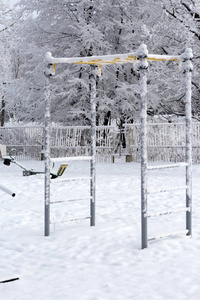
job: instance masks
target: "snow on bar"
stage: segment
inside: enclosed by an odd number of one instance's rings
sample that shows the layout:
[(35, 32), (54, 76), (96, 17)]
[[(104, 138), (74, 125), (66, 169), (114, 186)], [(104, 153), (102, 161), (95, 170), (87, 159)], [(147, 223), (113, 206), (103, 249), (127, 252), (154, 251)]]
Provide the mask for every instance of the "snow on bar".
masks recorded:
[(152, 54), (148, 54), (147, 60), (156, 61), (181, 61), (181, 56), (175, 55), (160, 55)]
[(78, 217), (70, 219), (65, 219), (61, 220), (61, 219), (51, 221), (50, 223), (53, 224), (60, 223), (64, 223), (68, 222), (82, 220), (89, 219), (92, 217), (90, 216), (85, 216), (87, 217), (81, 216), (83, 217)]
[(185, 207), (183, 208), (178, 209), (174, 210), (171, 210), (159, 212), (149, 213), (145, 215), (148, 217), (156, 217), (160, 216), (165, 215), (176, 213), (178, 213), (190, 211), (190, 208)]
[[(81, 64), (98, 65), (111, 64), (132, 63), (138, 60), (136, 54), (137, 53), (119, 54), (107, 55), (99, 56), (81, 57), (61, 58), (54, 58), (51, 53), (52, 52), (46, 52), (45, 57), (45, 63), (50, 64), (62, 63), (75, 64)], [(147, 60), (156, 61), (181, 61), (181, 56), (173, 55), (162, 55), (148, 54), (147, 59)]]
[(172, 164), (164, 165), (148, 166), (147, 169), (149, 170), (162, 169), (167, 168), (182, 167), (190, 165), (188, 164), (190, 163), (181, 162), (180, 163)]
[(188, 231), (189, 230), (184, 230), (182, 231), (178, 231), (170, 233), (169, 233), (158, 235), (154, 237), (150, 237), (149, 236), (148, 241), (155, 240), (168, 237), (180, 235), (187, 235)]
[(63, 162), (76, 161), (91, 161), (92, 159), (92, 157), (90, 156), (78, 156), (74, 157), (65, 157), (55, 158), (51, 158), (51, 161), (54, 162), (61, 162), (65, 163)]
[(67, 202), (80, 201), (89, 200), (87, 199), (92, 200), (92, 197), (88, 197), (86, 198), (80, 198), (74, 199), (60, 200), (51, 201), (50, 204), (54, 204)]
[(172, 188), (158, 189), (152, 190), (147, 192), (148, 194), (152, 194), (164, 192), (168, 192), (175, 191), (183, 189), (186, 189), (190, 187), (186, 185), (184, 186), (179, 186)]
[(51, 179), (51, 183), (64, 182), (75, 181), (90, 180), (93, 178), (91, 177), (74, 177), (72, 178), (58, 178), (55, 180), (56, 179)]

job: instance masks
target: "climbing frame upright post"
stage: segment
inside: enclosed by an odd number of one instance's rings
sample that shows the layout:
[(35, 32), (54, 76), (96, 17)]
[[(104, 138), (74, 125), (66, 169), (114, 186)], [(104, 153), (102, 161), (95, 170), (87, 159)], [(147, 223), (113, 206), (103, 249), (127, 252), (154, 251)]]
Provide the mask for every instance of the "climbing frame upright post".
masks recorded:
[(137, 68), (140, 74), (139, 85), (140, 83), (140, 112), (141, 130), (140, 132), (141, 136), (140, 140), (141, 140), (141, 192), (141, 219), (142, 245), (142, 249), (147, 247), (147, 220), (146, 216), (147, 212), (147, 97), (146, 99), (147, 91), (147, 74), (148, 63), (147, 61), (148, 53), (146, 45), (142, 44), (139, 48), (136, 54), (139, 61)]
[[(51, 124), (50, 116), (51, 116), (50, 110), (51, 106), (50, 89), (50, 80), (51, 76), (55, 75), (55, 62), (60, 63), (68, 63), (65, 59), (59, 59), (54, 62), (54, 60), (48, 51), (45, 56), (45, 61), (46, 67), (45, 71), (46, 81), (44, 97), (45, 99), (45, 164), (44, 201), (45, 208), (44, 209), (44, 228), (45, 228), (44, 232), (45, 236), (50, 236), (50, 226), (51, 222), (50, 217), (50, 205), (56, 203), (67, 202), (72, 201), (87, 200), (85, 199), (72, 199), (60, 201), (52, 201), (50, 198), (50, 182), (51, 184), (50, 169), (51, 162), (50, 153), (50, 146)], [(69, 221), (79, 220), (90, 219), (90, 226), (95, 226), (95, 204), (96, 176), (96, 82), (99, 68), (95, 65), (91, 64), (90, 69), (91, 67), (89, 86), (90, 93), (91, 115), (91, 155), (88, 157), (70, 157), (58, 158), (57, 161), (62, 160), (60, 161), (68, 163), (69, 161), (86, 160), (90, 161), (90, 197), (87, 198), (90, 199), (90, 215), (82, 217), (76, 217), (72, 219), (68, 220), (57, 220), (52, 223), (61, 223)], [(87, 178), (75, 178), (74, 180), (83, 180)]]
[[(170, 236), (184, 234), (191, 236), (192, 232), (192, 139), (191, 128), (192, 124), (191, 107), (191, 81), (192, 61), (191, 63), (192, 55), (192, 50), (188, 48), (181, 56), (177, 57), (177, 60), (182, 61), (182, 68), (185, 78), (185, 151), (185, 162), (173, 164), (153, 166), (148, 166), (147, 135), (148, 137), (147, 110), (147, 79), (146, 74), (148, 66), (148, 61), (149, 57), (147, 49), (145, 45), (141, 45), (136, 53), (139, 62), (137, 67), (140, 75), (140, 90), (141, 108), (140, 112), (141, 126), (141, 199), (141, 248), (143, 249), (148, 247), (148, 241)], [(173, 168), (175, 167), (185, 167), (185, 185), (172, 188), (167, 188), (151, 191), (148, 187), (148, 171), (167, 168)], [(164, 234), (153, 237), (148, 237), (148, 218), (170, 214), (180, 213), (182, 212), (186, 212), (186, 230)], [(152, 193), (170, 192), (180, 190), (186, 190), (186, 204), (183, 208), (153, 213), (148, 212), (148, 195)], [(171, 60), (171, 56), (165, 56), (159, 58), (155, 56), (156, 60)]]
[(90, 91), (91, 111), (91, 152), (90, 173), (90, 177), (91, 175), (90, 184), (90, 197), (91, 195), (90, 204), (90, 213), (91, 217), (90, 220), (90, 224), (91, 226), (95, 226), (95, 205), (96, 175), (96, 84), (98, 67), (96, 66), (91, 65), (90, 82)]
[(186, 229), (188, 230), (187, 235), (191, 236), (192, 234), (192, 121), (191, 106), (192, 90), (192, 86), (191, 82), (193, 66), (192, 63), (193, 54), (191, 49), (187, 48), (183, 54), (181, 55), (183, 72), (185, 76), (185, 104), (186, 118), (185, 116), (186, 122), (186, 139), (185, 137), (186, 143), (186, 160), (187, 164), (186, 169), (186, 206), (188, 209), (186, 212)]
[(50, 74), (44, 74), (46, 75), (45, 94), (44, 92), (45, 104), (45, 169), (44, 190), (44, 223), (45, 221), (44, 228), (44, 232), (45, 236), (49, 236), (50, 232), (50, 133), (51, 135), (50, 112), (51, 101), (50, 94), (50, 86), (49, 88), (50, 82)]

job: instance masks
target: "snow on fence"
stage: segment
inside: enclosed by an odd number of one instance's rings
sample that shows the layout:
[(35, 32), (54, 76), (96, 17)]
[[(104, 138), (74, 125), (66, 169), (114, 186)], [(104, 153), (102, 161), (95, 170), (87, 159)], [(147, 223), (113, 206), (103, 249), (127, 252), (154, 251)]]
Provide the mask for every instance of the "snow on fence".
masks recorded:
[[(17, 160), (25, 160), (34, 159), (39, 160), (44, 158), (44, 126), (12, 126), (10, 127), (0, 127), (0, 144), (6, 145), (7, 149), (7, 155), (12, 148), (17, 149)], [(75, 156), (90, 155), (90, 126), (52, 126), (51, 131), (51, 137), (50, 141), (51, 147), (51, 157)], [(111, 157), (114, 146), (113, 145), (113, 141), (115, 141), (114, 135), (114, 127), (108, 126), (98, 126), (96, 130), (97, 142), (97, 155), (98, 161), (106, 162), (111, 161)]]
[[(179, 162), (185, 160), (185, 123), (149, 123), (148, 126), (147, 140), (148, 150), (148, 161), (166, 161)], [(133, 125), (126, 125), (126, 130), (125, 131), (127, 143), (127, 149), (128, 153), (132, 155), (133, 161), (140, 161), (140, 124), (135, 124)], [(193, 123), (192, 132), (193, 163), (200, 163), (200, 123)]]
[[(75, 156), (90, 155), (90, 130), (91, 130), (90, 126), (76, 126), (72, 127), (68, 126), (69, 127), (63, 126), (52, 127), (51, 136), (51, 156), (54, 157)], [(96, 133), (97, 157), (99, 161), (109, 161), (112, 153), (114, 139), (111, 136), (114, 131), (114, 127), (106, 126), (98, 126), (96, 129)]]
[[(148, 161), (170, 161), (175, 162), (184, 161), (185, 157), (185, 124), (181, 123), (148, 123)], [(136, 123), (130, 125), (126, 124), (123, 130), (119, 131), (115, 126), (97, 126), (96, 130), (97, 144), (97, 161), (107, 162), (111, 162), (113, 155), (121, 153), (121, 155), (129, 155), (133, 161), (140, 162), (140, 124)], [(0, 127), (0, 144), (7, 145), (7, 153), (13, 148), (17, 149), (18, 153), (17, 160), (23, 160), (34, 159), (38, 160), (43, 159), (44, 131), (44, 126), (13, 126), (11, 127)], [(90, 126), (52, 126), (51, 133), (51, 156), (54, 157), (90, 155)], [(193, 163), (200, 163), (200, 123), (193, 123), (193, 124), (192, 136), (193, 144)], [(125, 144), (120, 144), (121, 140), (125, 140)]]
[(17, 149), (17, 154), (18, 152), (17, 159), (19, 160), (23, 160), (34, 159), (38, 160), (41, 158), (41, 154), (40, 154), (43, 148), (44, 133), (44, 129), (43, 126), (13, 126), (9, 127), (0, 127), (0, 143), (6, 145), (7, 149), (7, 154), (8, 156), (10, 150), (13, 148)]

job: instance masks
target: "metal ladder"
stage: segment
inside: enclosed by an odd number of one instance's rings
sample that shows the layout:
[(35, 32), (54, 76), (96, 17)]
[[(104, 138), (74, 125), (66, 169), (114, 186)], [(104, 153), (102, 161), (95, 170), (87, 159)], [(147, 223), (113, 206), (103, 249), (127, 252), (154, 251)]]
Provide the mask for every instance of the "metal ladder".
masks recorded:
[[(91, 65), (91, 69), (89, 86), (90, 92), (91, 116), (91, 155), (86, 157), (69, 157), (53, 159), (55, 161), (60, 161), (68, 163), (69, 161), (82, 160), (90, 160), (90, 178), (86, 178), (90, 180), (90, 197), (86, 199), (90, 200), (90, 216), (78, 217), (68, 220), (58, 220), (54, 221), (50, 220), (50, 205), (57, 203), (61, 203), (61, 201), (51, 201), (50, 198), (50, 182), (51, 184), (50, 171), (51, 160), (50, 155), (50, 137), (51, 133), (50, 110), (51, 105), (50, 92), (50, 79), (55, 73), (55, 68), (53, 64), (48, 64), (45, 73), (46, 77), (45, 92), (44, 96), (45, 100), (45, 175), (44, 190), (45, 188), (44, 197), (44, 235), (49, 237), (50, 233), (50, 224), (61, 223), (69, 221), (73, 221), (86, 219), (90, 219), (90, 226), (95, 226), (95, 203), (96, 195), (95, 197), (96, 183), (96, 82), (98, 74), (98, 67), (94, 65)], [(69, 201), (78, 201), (82, 199), (69, 199)], [(80, 180), (80, 178), (73, 178), (73, 180)]]
[[(54, 200), (50, 200), (50, 205), (55, 204), (65, 203), (81, 201), (86, 201), (90, 200), (91, 202), (91, 207), (95, 200), (95, 193), (91, 193), (91, 192), (95, 186), (95, 179), (92, 175), (91, 169), (90, 171), (90, 176), (74, 177), (54, 179), (51, 179), (51, 184), (55, 184), (61, 182), (72, 182), (76, 181), (77, 183), (81, 181), (88, 181), (89, 179), (90, 185), (90, 196), (78, 198), (74, 198), (62, 200), (58, 199)], [(88, 212), (88, 216), (77, 216), (70, 219), (58, 219), (54, 220), (50, 218), (50, 224), (64, 223), (73, 221), (84, 220), (90, 219), (91, 225), (92, 227), (95, 222), (95, 219), (94, 210), (90, 209), (90, 215)], [(50, 160), (54, 163), (59, 162), (61, 162), (67, 164), (74, 161), (89, 161), (91, 164), (92, 158), (92, 156), (84, 156), (82, 157), (72, 157), (54, 158)]]
[[(147, 78), (146, 74), (148, 66), (148, 53), (147, 49), (141, 49), (138, 53), (138, 58), (140, 61), (138, 65), (138, 69), (140, 73), (140, 84), (141, 106), (141, 248), (143, 249), (148, 247), (148, 241), (154, 240), (159, 238), (182, 234), (190, 236), (192, 235), (192, 139), (192, 135), (191, 99), (191, 73), (193, 68), (191, 60), (193, 56), (190, 47), (180, 56), (180, 60), (182, 63), (182, 69), (185, 76), (185, 89), (186, 93), (185, 100), (185, 122), (186, 126), (185, 145), (185, 162), (173, 164), (154, 166), (148, 166), (147, 151), (147, 100), (146, 96), (147, 92)], [(148, 212), (148, 196), (151, 192), (148, 187), (147, 184), (148, 173), (159, 169), (170, 168), (174, 168), (177, 167), (185, 167), (185, 185), (174, 188), (159, 189), (152, 191), (152, 193), (157, 193), (173, 191), (181, 189), (186, 190), (186, 204), (184, 208), (154, 213)], [(164, 234), (153, 237), (148, 237), (148, 218), (171, 214), (179, 213), (182, 212), (186, 212), (186, 230)]]

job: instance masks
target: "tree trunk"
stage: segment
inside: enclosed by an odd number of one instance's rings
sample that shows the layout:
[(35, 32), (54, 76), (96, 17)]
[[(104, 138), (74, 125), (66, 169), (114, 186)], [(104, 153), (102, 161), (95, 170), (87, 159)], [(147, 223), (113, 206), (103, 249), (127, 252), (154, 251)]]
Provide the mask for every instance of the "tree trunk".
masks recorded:
[(1, 127), (3, 127), (5, 122), (5, 104), (4, 95), (2, 98), (2, 102), (1, 117)]

